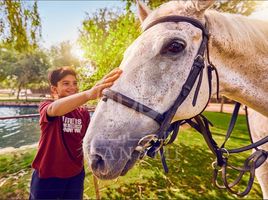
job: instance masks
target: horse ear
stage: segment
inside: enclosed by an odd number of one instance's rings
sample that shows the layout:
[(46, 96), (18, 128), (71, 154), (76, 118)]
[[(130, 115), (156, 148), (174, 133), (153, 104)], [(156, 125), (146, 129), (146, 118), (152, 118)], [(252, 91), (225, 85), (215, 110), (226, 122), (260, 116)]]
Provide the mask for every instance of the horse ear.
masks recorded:
[(197, 10), (198, 11), (204, 11), (214, 4), (215, 0), (193, 0), (192, 2)]
[(151, 11), (145, 4), (138, 0), (136, 1), (137, 3), (138, 15), (141, 22), (142, 23), (147, 17), (151, 12)]

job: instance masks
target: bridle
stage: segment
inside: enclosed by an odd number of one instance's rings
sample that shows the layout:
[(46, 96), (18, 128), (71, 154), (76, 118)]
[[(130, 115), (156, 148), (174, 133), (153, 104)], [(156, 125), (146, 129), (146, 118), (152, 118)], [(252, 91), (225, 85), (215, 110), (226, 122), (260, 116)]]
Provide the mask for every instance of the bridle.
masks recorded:
[[(160, 18), (148, 25), (145, 29), (145, 31), (157, 24), (167, 22), (185, 22), (190, 24), (202, 31), (202, 40), (188, 76), (179, 93), (174, 103), (167, 111), (162, 114), (118, 92), (108, 89), (103, 91), (104, 96), (103, 101), (110, 99), (147, 116), (153, 119), (159, 124), (159, 128), (154, 134), (146, 136), (139, 141), (135, 151), (141, 152), (141, 156), (142, 158), (145, 154), (153, 158), (159, 150), (163, 167), (165, 172), (169, 172), (166, 164), (163, 147), (168, 144), (172, 143), (176, 139), (179, 129), (182, 124), (187, 123), (201, 133), (210, 149), (216, 157), (216, 161), (213, 163), (214, 173), (213, 183), (219, 188), (225, 188), (232, 193), (242, 196), (248, 194), (254, 181), (255, 169), (261, 165), (267, 159), (268, 153), (267, 152), (256, 147), (268, 142), (268, 137), (265, 138), (257, 142), (242, 148), (231, 150), (226, 150), (224, 146), (230, 136), (235, 124), (239, 109), (241, 103), (237, 103), (224, 142), (220, 148), (213, 138), (209, 126), (213, 124), (201, 114), (207, 106), (211, 96), (212, 80), (212, 72), (215, 72), (217, 80), (217, 98), (219, 93), (219, 80), (217, 71), (213, 64), (210, 62), (208, 45), (209, 37), (208, 28), (201, 23), (200, 21), (193, 18), (182, 16), (173, 15)], [(171, 123), (172, 120), (177, 110), (189, 95), (194, 88), (195, 83), (197, 82), (192, 103), (195, 107), (201, 84), (205, 67), (207, 68), (209, 91), (209, 97), (206, 105), (200, 114), (197, 115), (190, 119), (181, 120)], [(256, 150), (245, 162), (244, 167), (240, 168), (228, 165), (228, 155), (232, 153), (236, 153), (251, 149), (253, 148)], [(239, 183), (245, 172), (250, 172), (250, 177), (247, 188), (242, 192), (236, 192), (231, 188)], [(227, 175), (226, 174), (227, 167), (240, 171), (240, 173), (237, 179), (230, 184), (226, 179)], [(224, 185), (219, 185), (217, 181), (218, 172), (222, 170), (222, 181)], [(207, 60), (207, 66), (205, 66), (205, 53)]]
[[(108, 89), (104, 90), (103, 93), (104, 97), (103, 100), (111, 99), (151, 118), (157, 122), (160, 127), (155, 134), (159, 140), (165, 140), (166, 135), (165, 135), (167, 131), (172, 132), (178, 132), (179, 125), (181, 124), (181, 120), (171, 124), (171, 122), (176, 112), (179, 107), (184, 101), (188, 96), (192, 89), (199, 76), (199, 78), (194, 97), (193, 102), (193, 107), (196, 103), (196, 99), (197, 99), (201, 84), (203, 75), (203, 71), (205, 67), (204, 59), (204, 55), (207, 49), (208, 43), (208, 37), (209, 39), (207, 28), (200, 22), (198, 20), (187, 17), (179, 16), (168, 16), (166, 17), (160, 18), (147, 26), (145, 29), (145, 31), (157, 24), (167, 22), (187, 22), (198, 28), (202, 31), (202, 40), (189, 74), (180, 92), (172, 106), (165, 112), (162, 114), (122, 94), (118, 92)], [(212, 65), (207, 66), (208, 70), (209, 92), (211, 95), (211, 80), (212, 78), (211, 73), (214, 68)]]

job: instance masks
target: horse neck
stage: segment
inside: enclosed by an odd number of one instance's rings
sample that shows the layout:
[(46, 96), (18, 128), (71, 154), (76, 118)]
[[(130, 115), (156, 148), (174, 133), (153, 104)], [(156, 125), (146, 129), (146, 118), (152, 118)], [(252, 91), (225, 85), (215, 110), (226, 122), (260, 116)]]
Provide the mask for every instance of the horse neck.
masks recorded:
[(210, 59), (217, 69), (219, 74), (220, 82), (220, 93), (229, 98), (240, 102), (267, 116), (268, 116), (268, 66), (268, 42), (266, 38), (268, 37), (268, 23), (263, 22), (236, 15), (224, 14), (210, 11), (206, 15), (209, 29), (211, 37), (209, 43)]

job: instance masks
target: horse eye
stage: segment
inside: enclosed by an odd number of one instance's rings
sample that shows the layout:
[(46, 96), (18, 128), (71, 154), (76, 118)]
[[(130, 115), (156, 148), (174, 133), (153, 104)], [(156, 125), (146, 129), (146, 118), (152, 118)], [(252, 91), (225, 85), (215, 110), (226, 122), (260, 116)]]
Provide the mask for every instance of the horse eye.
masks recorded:
[(170, 53), (171, 54), (176, 54), (184, 50), (186, 46), (186, 44), (182, 41), (176, 41), (178, 40), (174, 41), (171, 42), (161, 50), (161, 53), (164, 54)]

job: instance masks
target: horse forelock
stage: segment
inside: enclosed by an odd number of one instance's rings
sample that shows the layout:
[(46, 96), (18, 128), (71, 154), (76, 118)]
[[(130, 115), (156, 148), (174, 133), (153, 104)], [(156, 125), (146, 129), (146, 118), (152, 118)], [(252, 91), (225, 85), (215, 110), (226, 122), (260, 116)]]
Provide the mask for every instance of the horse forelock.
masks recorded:
[(151, 23), (162, 17), (172, 15), (177, 15), (192, 16), (198, 13), (199, 11), (195, 8), (193, 3), (190, 1), (171, 1), (164, 4), (163, 4), (158, 8), (152, 12), (150, 14), (142, 24), (142, 30), (144, 31), (145, 28)]

